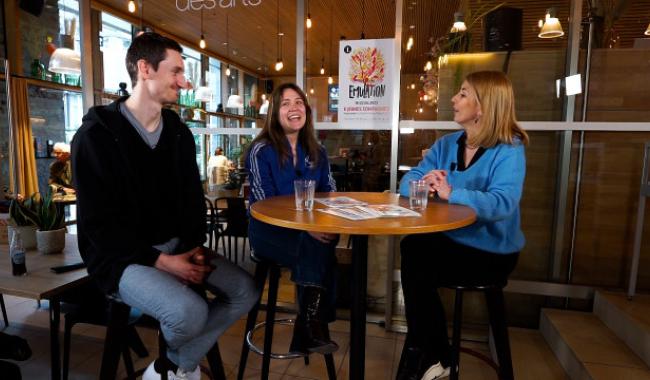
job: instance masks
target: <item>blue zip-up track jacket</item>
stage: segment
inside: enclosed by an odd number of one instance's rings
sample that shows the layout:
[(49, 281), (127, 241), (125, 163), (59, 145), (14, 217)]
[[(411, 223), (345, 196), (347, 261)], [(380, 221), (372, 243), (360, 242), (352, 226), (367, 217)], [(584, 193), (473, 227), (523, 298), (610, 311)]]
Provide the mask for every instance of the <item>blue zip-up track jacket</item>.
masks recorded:
[(293, 181), (297, 179), (312, 179), (316, 181), (316, 192), (329, 192), (336, 191), (335, 182), (332, 177), (325, 148), (321, 149), (321, 157), (316, 165), (299, 143), (296, 149), (298, 157), (296, 166), (293, 165), (293, 157), (290, 156), (288, 161), (282, 165), (279, 154), (269, 142), (256, 142), (250, 149), (246, 161), (246, 167), (249, 173), (250, 188), (249, 205), (259, 200), (278, 195), (289, 195), (294, 193)]

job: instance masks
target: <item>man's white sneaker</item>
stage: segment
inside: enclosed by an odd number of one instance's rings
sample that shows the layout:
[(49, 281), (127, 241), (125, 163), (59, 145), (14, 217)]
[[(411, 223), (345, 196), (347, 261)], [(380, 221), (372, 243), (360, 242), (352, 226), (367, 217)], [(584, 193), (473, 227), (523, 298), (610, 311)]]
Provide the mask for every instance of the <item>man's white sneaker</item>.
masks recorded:
[(435, 380), (445, 378), (449, 376), (450, 372), (450, 367), (443, 367), (441, 363), (437, 361), (437, 363), (428, 368), (426, 372), (422, 376), (421, 380)]
[(184, 371), (180, 367), (175, 373), (171, 371), (168, 371), (168, 380), (201, 380), (201, 373), (200, 366), (197, 366), (193, 371), (189, 372)]
[(151, 363), (146, 369), (142, 376), (142, 380), (159, 380), (161, 379), (161, 375), (155, 370), (154, 365), (155, 361), (152, 361)]

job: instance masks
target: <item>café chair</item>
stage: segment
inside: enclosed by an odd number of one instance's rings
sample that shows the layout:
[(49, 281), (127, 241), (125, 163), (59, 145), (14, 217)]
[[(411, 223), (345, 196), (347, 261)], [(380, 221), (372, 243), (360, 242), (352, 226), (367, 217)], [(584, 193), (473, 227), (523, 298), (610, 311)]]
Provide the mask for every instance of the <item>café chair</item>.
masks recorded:
[[(108, 325), (107, 327), (99, 379), (102, 380), (113, 380), (116, 378), (119, 362), (120, 353), (124, 351), (125, 342), (124, 338), (128, 328), (129, 316), (131, 308), (120, 300), (111, 296), (107, 296), (109, 303)], [(218, 346), (218, 342), (215, 343), (206, 356), (209, 366), (209, 370), (205, 368), (201, 367), (201, 372), (207, 373), (210, 379), (219, 380), (226, 380), (225, 372)], [(158, 358), (162, 359), (166, 359), (167, 349), (167, 344), (156, 320), (147, 315), (143, 315), (143, 319), (152, 327), (158, 328), (158, 345), (159, 349)], [(125, 357), (125, 366), (130, 378), (134, 378), (143, 374), (146, 368), (143, 368), (137, 371), (132, 371), (132, 363), (129, 363), (130, 357)], [(167, 380), (167, 372), (161, 373), (161, 380)]]
[[(215, 250), (215, 248), (213, 245), (213, 238), (218, 239), (221, 231), (224, 227), (218, 221), (218, 215), (214, 205), (209, 198), (205, 197), (206, 211), (206, 224), (208, 236), (208, 248)], [(214, 245), (218, 245), (218, 241), (217, 243)]]
[[(272, 353), (273, 328), (275, 323), (289, 325), (291, 325), (296, 321), (292, 319), (275, 319), (280, 276), (282, 267), (276, 263), (256, 256), (251, 251), (251, 258), (256, 264), (254, 280), (258, 288), (263, 290), (268, 274), (269, 280), (269, 285), (266, 309), (266, 320), (256, 325), (257, 317), (261, 302), (261, 291), (259, 300), (249, 313), (247, 319), (238, 372), (237, 380), (243, 380), (248, 356), (250, 350), (262, 356), (262, 365), (261, 380), (267, 380), (269, 375), (270, 359), (295, 359), (303, 356), (305, 364), (309, 365), (309, 356), (293, 353)], [(336, 371), (333, 356), (332, 354), (324, 354), (329, 380), (336, 380)], [(256, 330), (264, 328), (264, 337), (263, 350), (255, 346), (253, 336)], [(326, 330), (328, 336), (330, 332)]]
[[(74, 325), (80, 323), (104, 326), (108, 326), (108, 313), (107, 306), (99, 307), (91, 307), (80, 305), (75, 305), (71, 310), (65, 313), (64, 332), (63, 365), (62, 366), (63, 374), (62, 379), (67, 380), (69, 373), (69, 367), (71, 347), (71, 332)], [(121, 351), (129, 379), (135, 377), (131, 356), (129, 350), (133, 350), (140, 358), (148, 357), (149, 353), (134, 327), (143, 314), (136, 309), (131, 309), (128, 318), (128, 324), (125, 330), (125, 342)]]
[[(239, 255), (239, 245), (240, 237), (243, 241), (242, 250), (242, 262), (245, 256), (246, 246), (248, 238), (248, 227), (249, 221), (245, 199), (241, 197), (222, 197), (215, 200), (216, 210), (216, 214), (225, 221), (225, 228), (220, 233), (224, 250), (224, 255), (231, 261), (238, 265)], [(228, 243), (226, 247), (226, 237)], [(234, 246), (234, 256), (233, 253), (233, 244)]]
[[(505, 307), (503, 289), (506, 284), (502, 284), (458, 285), (445, 285), (445, 287), (455, 291), (455, 298), (453, 324), (452, 343), (451, 351), (452, 355), (450, 366), (450, 380), (458, 380), (460, 359), (460, 352), (462, 351), (478, 358), (484, 361), (497, 371), (499, 380), (513, 380), (514, 378), (509, 341), (507, 326), (505, 316)], [(469, 349), (460, 347), (461, 336), (462, 318), (463, 293), (467, 291), (480, 291), (484, 292), (487, 303), (490, 325), (494, 339), (495, 346), (497, 354), (498, 364), (488, 357)]]
[(9, 326), (8, 318), (5, 304), (3, 294), (0, 293), (0, 306), (4, 320), (5, 328)]

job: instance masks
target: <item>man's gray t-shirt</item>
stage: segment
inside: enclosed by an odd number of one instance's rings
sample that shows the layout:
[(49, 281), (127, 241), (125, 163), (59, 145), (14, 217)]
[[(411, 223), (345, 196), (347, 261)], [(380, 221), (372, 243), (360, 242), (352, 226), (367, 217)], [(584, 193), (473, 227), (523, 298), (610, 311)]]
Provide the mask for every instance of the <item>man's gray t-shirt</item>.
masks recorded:
[(136, 130), (143, 140), (151, 149), (155, 148), (159, 141), (163, 126), (163, 118), (161, 117), (158, 127), (152, 132), (147, 131), (126, 106), (126, 105), (120, 102), (119, 107), (120, 112), (129, 122)]

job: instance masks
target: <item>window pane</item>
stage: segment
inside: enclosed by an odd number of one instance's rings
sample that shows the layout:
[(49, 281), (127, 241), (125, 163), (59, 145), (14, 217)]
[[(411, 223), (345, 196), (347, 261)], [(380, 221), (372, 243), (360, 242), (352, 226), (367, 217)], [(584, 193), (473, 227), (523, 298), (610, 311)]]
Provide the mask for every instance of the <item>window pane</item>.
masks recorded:
[(115, 93), (119, 90), (119, 83), (126, 83), (126, 88), (129, 93), (132, 91), (131, 82), (126, 68), (125, 61), (126, 54), (131, 42), (131, 24), (107, 13), (101, 13), (102, 25), (102, 29), (100, 33), (100, 47), (103, 59), (104, 87), (104, 92)]
[(28, 86), (28, 102), (31, 126), (34, 139), (39, 192), (47, 192), (50, 166), (55, 160), (51, 153), (53, 145), (58, 142), (70, 143), (73, 136), (80, 125), (83, 113), (80, 94), (65, 91), (49, 89), (36, 86)]

